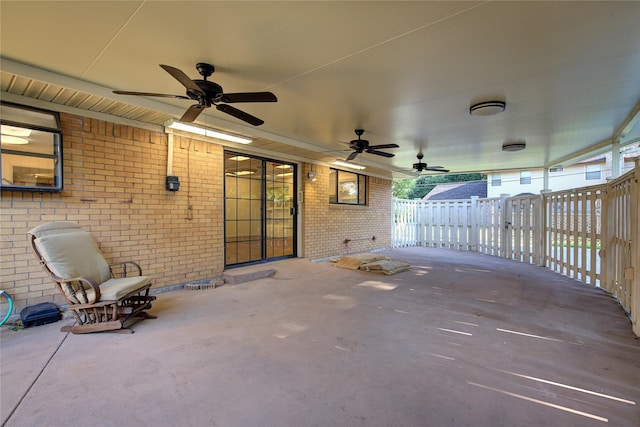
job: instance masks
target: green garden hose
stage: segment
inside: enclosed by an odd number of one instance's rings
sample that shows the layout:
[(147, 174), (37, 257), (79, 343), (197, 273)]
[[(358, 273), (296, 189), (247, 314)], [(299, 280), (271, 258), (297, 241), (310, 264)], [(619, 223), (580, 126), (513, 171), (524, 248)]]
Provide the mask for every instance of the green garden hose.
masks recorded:
[(4, 291), (5, 290), (0, 290), (0, 296), (2, 296), (6, 298), (8, 302), (8, 309), (6, 314), (2, 320), (0, 322), (0, 326), (4, 325), (4, 324), (9, 318), (12, 312), (13, 308), (13, 303), (12, 299), (9, 294)]

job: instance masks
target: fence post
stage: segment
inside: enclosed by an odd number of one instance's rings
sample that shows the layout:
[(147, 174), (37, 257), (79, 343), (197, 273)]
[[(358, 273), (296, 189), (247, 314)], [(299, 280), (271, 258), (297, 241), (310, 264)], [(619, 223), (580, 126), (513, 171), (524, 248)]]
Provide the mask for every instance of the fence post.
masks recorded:
[(417, 219), (416, 224), (416, 234), (417, 246), (425, 246), (425, 234), (426, 226), (425, 222), (426, 216), (426, 207), (423, 201), (421, 200), (416, 202), (416, 215)]
[(617, 198), (613, 197), (614, 189), (609, 181), (606, 185), (606, 193), (602, 208), (601, 217), (602, 230), (601, 247), (601, 252), (604, 256), (604, 276), (601, 285), (607, 292), (617, 297), (617, 293), (614, 284), (616, 275), (615, 260), (615, 250), (613, 244), (613, 239), (615, 235), (614, 210), (614, 204)]
[(630, 274), (634, 275), (631, 285), (631, 315), (632, 329), (635, 335), (640, 337), (640, 313), (637, 311), (640, 310), (640, 273), (638, 270), (640, 267), (640, 226), (638, 223), (640, 220), (639, 214), (640, 206), (640, 159), (636, 159), (634, 172), (635, 177), (632, 181), (631, 204), (631, 259)]
[(510, 252), (508, 243), (510, 238), (510, 220), (511, 216), (510, 211), (508, 200), (509, 194), (500, 194), (500, 214), (499, 223), (501, 228), (500, 239), (500, 249), (499, 247), (500, 256), (506, 258), (510, 258)]
[(545, 266), (546, 262), (547, 244), (549, 236), (547, 234), (548, 217), (547, 212), (547, 199), (545, 195), (551, 190), (540, 190), (539, 202), (537, 210), (537, 217), (535, 223), (537, 224), (538, 230), (534, 230), (534, 235), (537, 235), (535, 250), (537, 254), (537, 260), (536, 264), (540, 266)]
[(478, 251), (479, 234), (478, 219), (478, 196), (471, 196), (470, 213), (470, 218), (469, 220), (470, 224), (469, 239), (468, 245), (471, 251)]
[(396, 247), (397, 224), (396, 217), (397, 207), (397, 203), (395, 198), (392, 198), (392, 210), (391, 215), (392, 221), (391, 228), (391, 245), (392, 247)]

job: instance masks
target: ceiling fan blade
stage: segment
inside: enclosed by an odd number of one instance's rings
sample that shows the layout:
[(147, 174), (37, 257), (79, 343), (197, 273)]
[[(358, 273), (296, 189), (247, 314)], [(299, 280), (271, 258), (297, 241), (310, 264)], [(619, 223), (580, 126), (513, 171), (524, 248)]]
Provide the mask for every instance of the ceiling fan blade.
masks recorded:
[(384, 152), (370, 149), (369, 149), (365, 152), (372, 154), (381, 156), (386, 157), (394, 157), (395, 155), (396, 154)]
[(229, 93), (223, 94), (220, 100), (226, 103), (238, 103), (242, 102), (246, 103), (251, 102), (277, 102), (277, 97), (273, 93), (269, 92), (246, 92), (244, 93)]
[(162, 94), (158, 93), (139, 92), (125, 91), (112, 91), (114, 94), (127, 95), (143, 96), (154, 97), (163, 97), (170, 98), (185, 99), (189, 99), (191, 98), (181, 95)]
[(428, 167), (424, 170), (430, 171), (446, 173), (450, 172), (451, 171), (447, 169), (443, 169), (438, 167)]
[(389, 144), (375, 145), (369, 146), (369, 149), (375, 149), (373, 150), (380, 149), (399, 148), (399, 145), (392, 143), (393, 144)]
[(194, 104), (187, 110), (181, 118), (180, 121), (183, 122), (193, 122), (201, 113), (206, 107), (206, 106), (199, 104)]
[(349, 161), (355, 159), (355, 157), (360, 153), (357, 151), (355, 151), (351, 153), (346, 159), (346, 161)]
[(224, 104), (220, 104), (215, 106), (219, 110), (246, 122), (255, 126), (263, 125), (264, 121), (256, 117), (238, 109), (234, 107)]
[(205, 92), (191, 79), (183, 72), (177, 68), (171, 66), (160, 64), (160, 68), (161, 67), (188, 89), (199, 93), (206, 96)]

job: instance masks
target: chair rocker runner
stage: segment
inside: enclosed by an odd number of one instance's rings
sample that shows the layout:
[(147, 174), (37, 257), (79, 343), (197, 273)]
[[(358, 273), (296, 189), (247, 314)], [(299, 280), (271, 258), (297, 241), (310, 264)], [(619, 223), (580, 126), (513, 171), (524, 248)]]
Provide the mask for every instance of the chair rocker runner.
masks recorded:
[(28, 232), (34, 253), (65, 299), (68, 303), (68, 309), (74, 316), (76, 324), (62, 327), (61, 331), (77, 334), (107, 331), (134, 333), (129, 327), (138, 321), (148, 318), (157, 318), (145, 312), (151, 307), (151, 302), (157, 298), (149, 295), (151, 277), (143, 276), (140, 266), (132, 261), (108, 264), (91, 234), (72, 222), (61, 221), (44, 224), (36, 227)]

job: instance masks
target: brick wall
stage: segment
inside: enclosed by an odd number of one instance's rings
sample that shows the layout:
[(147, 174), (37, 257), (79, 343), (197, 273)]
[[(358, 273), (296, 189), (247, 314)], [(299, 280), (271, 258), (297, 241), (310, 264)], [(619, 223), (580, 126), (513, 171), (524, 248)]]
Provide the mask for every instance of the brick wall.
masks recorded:
[[(140, 264), (144, 274), (153, 277), (156, 288), (220, 276), (224, 270), (223, 179), (223, 146), (175, 136), (172, 174), (180, 177), (180, 192), (171, 192), (164, 189), (167, 170), (168, 137), (163, 133), (61, 113), (63, 137), (63, 159), (64, 189), (62, 193), (3, 192), (0, 202), (0, 288), (13, 295), (16, 314), (25, 306), (47, 301), (63, 303), (53, 284), (37, 262), (31, 250), (27, 235), (28, 230), (43, 223), (60, 220), (75, 221), (94, 235), (109, 262), (133, 260)], [(303, 163), (301, 187), (305, 193), (302, 209), (302, 256), (313, 260), (352, 252), (360, 252), (391, 245), (391, 181), (369, 177), (369, 206), (338, 206), (328, 204), (329, 167), (312, 166), (318, 171), (317, 181), (312, 182), (305, 177), (311, 166)]]
[(165, 178), (167, 171), (167, 138), (165, 134), (62, 113), (64, 188), (63, 193), (2, 192), (0, 223), (1, 236), (0, 287), (13, 295), (17, 313), (24, 306), (46, 301), (63, 302), (55, 288), (33, 256), (26, 233), (29, 229), (46, 222), (64, 220), (76, 222), (92, 232), (109, 262), (134, 260), (140, 263), (144, 274), (154, 277), (154, 288), (219, 276), (223, 270), (222, 146), (176, 137), (174, 146), (173, 173), (181, 178), (181, 189), (177, 193), (165, 190)]
[(313, 169), (317, 172), (316, 182), (307, 179), (307, 174), (311, 169), (311, 165), (305, 164), (303, 168), (303, 179), (304, 199), (302, 211), (303, 215), (303, 256), (310, 259), (318, 259), (351, 253), (362, 252), (391, 246), (391, 237), (392, 181), (373, 177), (368, 177), (368, 202), (367, 206), (338, 205), (329, 203), (329, 167), (313, 165)]

